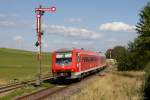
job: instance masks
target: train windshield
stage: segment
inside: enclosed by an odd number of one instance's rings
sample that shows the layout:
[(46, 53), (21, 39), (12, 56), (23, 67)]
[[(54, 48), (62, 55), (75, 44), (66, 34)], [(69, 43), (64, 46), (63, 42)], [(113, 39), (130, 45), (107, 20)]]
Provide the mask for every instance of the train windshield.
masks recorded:
[(61, 53), (56, 53), (56, 64), (61, 65), (67, 65), (71, 64), (72, 60), (72, 53), (70, 52), (63, 53), (65, 52)]

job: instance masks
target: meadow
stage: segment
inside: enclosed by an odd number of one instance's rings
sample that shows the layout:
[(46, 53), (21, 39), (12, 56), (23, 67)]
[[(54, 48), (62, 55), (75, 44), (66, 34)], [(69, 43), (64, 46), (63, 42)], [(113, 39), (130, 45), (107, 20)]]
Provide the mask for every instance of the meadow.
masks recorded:
[(132, 71), (120, 72), (116, 71), (114, 72), (107, 73), (103, 76), (98, 76), (90, 82), (84, 86), (82, 90), (75, 94), (70, 97), (69, 100), (142, 100), (143, 98), (142, 88), (142, 84), (144, 80), (144, 72), (136, 72)]
[[(39, 63), (37, 60), (37, 53), (35, 52), (26, 51), (13, 49), (0, 48), (0, 85), (3, 84), (5, 84), (13, 82), (14, 80), (19, 81), (24, 81), (30, 79), (34, 79), (36, 76), (38, 71)], [(50, 74), (51, 58), (51, 54), (49, 53), (43, 53), (42, 66), (42, 73), (43, 75)]]

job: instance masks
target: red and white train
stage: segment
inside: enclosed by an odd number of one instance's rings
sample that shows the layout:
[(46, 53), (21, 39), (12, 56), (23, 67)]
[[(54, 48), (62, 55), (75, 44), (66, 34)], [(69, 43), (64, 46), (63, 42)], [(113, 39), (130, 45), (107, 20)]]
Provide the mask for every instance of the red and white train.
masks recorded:
[(106, 58), (103, 54), (96, 52), (87, 51), (82, 49), (74, 49), (76, 48), (69, 50), (62, 50), (54, 51), (52, 55), (52, 71), (54, 78), (63, 78), (61, 77), (68, 79), (82, 78), (85, 75), (89, 74), (91, 72), (97, 71), (106, 67)]

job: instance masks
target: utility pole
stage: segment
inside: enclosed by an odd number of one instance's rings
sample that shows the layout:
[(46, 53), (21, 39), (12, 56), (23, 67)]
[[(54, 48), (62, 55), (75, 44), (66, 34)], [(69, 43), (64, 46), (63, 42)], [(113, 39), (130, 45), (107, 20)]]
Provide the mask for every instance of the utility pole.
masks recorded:
[(37, 42), (35, 43), (36, 47), (39, 47), (37, 58), (39, 62), (39, 66), (38, 70), (37, 79), (36, 85), (41, 85), (42, 81), (41, 78), (41, 74), (42, 60), (42, 42), (41, 41), (43, 33), (44, 34), (41, 30), (41, 18), (44, 14), (46, 12), (55, 12), (56, 11), (56, 7), (44, 8), (43, 9), (41, 5), (40, 4), (39, 8), (35, 8), (36, 18), (36, 28), (37, 38)]
[(109, 49), (109, 54), (111, 60), (112, 57), (112, 49)]

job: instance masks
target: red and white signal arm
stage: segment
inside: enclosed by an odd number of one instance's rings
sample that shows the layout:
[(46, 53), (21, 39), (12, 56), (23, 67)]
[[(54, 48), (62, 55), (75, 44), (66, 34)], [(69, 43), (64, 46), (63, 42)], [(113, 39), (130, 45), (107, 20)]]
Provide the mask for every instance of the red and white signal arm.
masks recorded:
[(51, 7), (51, 11), (54, 12), (56, 11), (56, 7), (52, 6), (54, 7)]
[(54, 7), (46, 8), (37, 8), (34, 10), (38, 11), (42, 11), (55, 12), (56, 11), (56, 7), (52, 6)]

